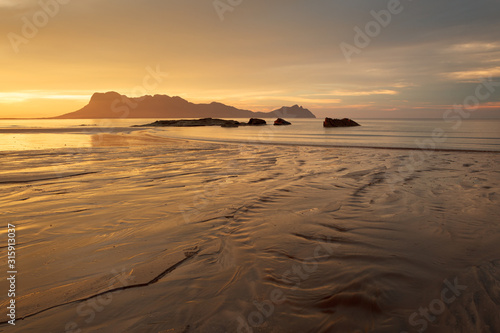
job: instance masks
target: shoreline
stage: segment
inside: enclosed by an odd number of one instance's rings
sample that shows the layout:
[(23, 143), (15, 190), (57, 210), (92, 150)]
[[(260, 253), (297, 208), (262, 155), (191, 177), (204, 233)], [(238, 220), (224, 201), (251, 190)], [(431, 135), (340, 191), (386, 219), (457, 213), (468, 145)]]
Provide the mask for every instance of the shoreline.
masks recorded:
[[(193, 141), (198, 142), (209, 143), (232, 144), (266, 145), (276, 146), (299, 147), (327, 148), (348, 148), (353, 149), (358, 148), (362, 149), (399, 150), (424, 151), (426, 152), (430, 151), (443, 152), (454, 152), (477, 153), (487, 153), (500, 154), (500, 150), (484, 150), (464, 149), (442, 148), (430, 149), (426, 149), (411, 147), (391, 147), (373, 146), (333, 145), (321, 145), (307, 144), (285, 143), (262, 142), (244, 141), (218, 141), (214, 140), (194, 139), (180, 139), (179, 140)], [(171, 139), (179, 139), (172, 137)]]
[[(434, 121), (366, 121), (360, 128), (320, 129), (314, 120), (297, 120), (292, 127), (268, 126), (254, 128), (228, 129), (208, 126), (179, 128), (133, 127), (139, 123), (147, 123), (146, 118), (141, 121), (131, 120), (118, 122), (78, 121), (41, 123), (37, 121), (25, 123), (11, 123), (0, 127), (0, 151), (17, 151), (55, 149), (69, 147), (92, 147), (105, 134), (123, 134), (123, 146), (129, 141), (143, 140), (143, 146), (148, 143), (137, 134), (149, 133), (161, 140), (165, 138), (229, 144), (262, 144), (266, 145), (316, 147), (404, 150), (424, 150), (428, 156), (429, 151), (458, 152), (482, 152), (493, 153), (500, 152), (500, 138), (498, 132), (500, 122), (496, 121), (465, 122), (460, 128), (453, 128), (453, 124)], [(442, 131), (443, 137), (435, 137), (434, 130)]]
[[(265, 325), (270, 331), (280, 326), (292, 330), (354, 331), (369, 326), (379, 329), (390, 327), (396, 331), (408, 330), (408, 318), (423, 305), (431, 304), (441, 293), (442, 281), (451, 281), (468, 288), (452, 305), (453, 311), (443, 313), (435, 324), (441, 327), (454, 318), (454, 313), (466, 310), (470, 299), (480, 291), (480, 307), (492, 308), (490, 297), (496, 294), (500, 259), (498, 248), (498, 209), (498, 154), (431, 154), (406, 177), (399, 182), (400, 169), (410, 154), (392, 149), (317, 149), (313, 146), (284, 145), (246, 142), (242, 144), (173, 139), (154, 136), (145, 131), (128, 134), (101, 134), (93, 138), (100, 145), (84, 149), (54, 149), (38, 153), (36, 157), (31, 153), (1, 154), (4, 168), (1, 204), (5, 220), (23, 230), (23, 241), (18, 248), (25, 254), (18, 264), (25, 291), (16, 300), (19, 329), (27, 331), (42, 327), (55, 331), (67, 326), (98, 332), (111, 325), (119, 331), (133, 331), (141, 327), (151, 327), (155, 331), (183, 331), (188, 326), (200, 331), (211, 331), (214, 324), (222, 323), (224, 331), (236, 331), (242, 321), (252, 325), (251, 315), (280, 290), (288, 301), (275, 303)], [(103, 307), (91, 321), (87, 315), (92, 303)], [(297, 307), (315, 321), (296, 321)], [(188, 316), (172, 316), (168, 322), (162, 321), (165, 313), (188, 313)], [(484, 313), (475, 321), (487, 326), (490, 313)], [(133, 323), (125, 320), (130, 310), (137, 314)], [(476, 269), (489, 280), (478, 280)], [(108, 149), (118, 143), (122, 149)], [(476, 322), (463, 324), (468, 328)]]
[[(0, 134), (56, 134), (61, 133), (76, 134), (85, 134), (99, 137), (99, 144), (95, 146), (83, 147), (66, 147), (37, 149), (15, 150), (0, 150), (1, 154), (20, 152), (24, 152), (41, 151), (63, 149), (90, 149), (94, 148), (148, 146), (148, 141), (153, 146), (157, 146), (163, 142), (167, 143), (187, 141), (203, 143), (239, 145), (256, 145), (275, 146), (298, 147), (329, 148), (364, 149), (416, 151), (431, 152), (475, 153), (479, 153), (500, 154), (500, 150), (468, 149), (444, 148), (438, 148), (430, 149), (414, 147), (382, 146), (366, 146), (344, 145), (319, 144), (305, 143), (268, 142), (256, 141), (235, 141), (213, 140), (190, 138), (183, 138), (163, 136), (148, 133), (138, 134), (130, 132), (144, 131), (144, 129), (138, 128), (104, 128), (113, 132), (100, 131), (98, 134), (92, 134), (86, 126), (82, 128), (48, 129), (38, 129), (6, 130), (0, 129)], [(101, 142), (104, 135), (109, 142)], [(121, 145), (120, 144), (120, 139), (124, 139)], [(127, 139), (131, 139), (136, 141), (128, 141)], [(103, 131), (103, 128), (98, 129)]]

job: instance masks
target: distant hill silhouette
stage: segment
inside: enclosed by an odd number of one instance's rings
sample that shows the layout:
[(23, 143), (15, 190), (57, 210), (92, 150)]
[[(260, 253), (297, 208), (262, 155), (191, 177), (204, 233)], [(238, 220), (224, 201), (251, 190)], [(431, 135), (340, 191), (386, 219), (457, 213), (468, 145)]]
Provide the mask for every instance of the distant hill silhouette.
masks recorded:
[(105, 93), (94, 93), (89, 103), (80, 110), (55, 117), (57, 119), (88, 119), (111, 118), (200, 118), (208, 117), (225, 118), (250, 118), (254, 117), (267, 118), (316, 118), (314, 114), (302, 107), (297, 105), (290, 107), (285, 107), (266, 113), (239, 109), (221, 103), (213, 102), (209, 104), (196, 104), (189, 102), (178, 96), (172, 97), (165, 95), (144, 96), (137, 98), (130, 98), (115, 92), (109, 92)]

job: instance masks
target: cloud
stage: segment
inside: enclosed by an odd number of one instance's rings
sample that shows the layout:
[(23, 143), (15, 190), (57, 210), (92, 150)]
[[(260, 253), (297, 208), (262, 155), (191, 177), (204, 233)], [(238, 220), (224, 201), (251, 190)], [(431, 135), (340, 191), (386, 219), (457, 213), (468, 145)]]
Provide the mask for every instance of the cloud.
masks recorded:
[(488, 52), (496, 51), (500, 51), (500, 42), (492, 41), (486, 42), (476, 41), (472, 41), (466, 43), (454, 44), (444, 49), (444, 53), (454, 53), (458, 52), (463, 54), (472, 53), (472, 54)]
[(334, 91), (330, 92), (331, 95), (338, 96), (363, 96), (382, 95), (397, 95), (398, 93), (397, 91), (391, 90), (380, 90), (360, 91), (339, 90)]
[(443, 76), (449, 79), (460, 82), (477, 82), (482, 79), (490, 77), (500, 77), (500, 65), (495, 67), (485, 68), (481, 69), (462, 71), (453, 72), (449, 73), (443, 73)]
[(74, 92), (66, 92), (44, 91), (20, 91), (18, 92), (0, 92), (0, 103), (10, 103), (25, 102), (30, 100), (43, 99), (75, 100), (88, 100), (93, 93), (85, 92), (76, 93)]
[[(7, 38), (0, 39), (0, 62), (5, 63), (0, 76), (0, 101), (76, 98), (98, 91), (130, 92), (142, 84), (146, 66), (159, 66), (171, 75), (149, 94), (179, 95), (195, 102), (221, 101), (236, 105), (260, 105), (264, 108), (279, 107), (281, 103), (299, 103), (332, 109), (337, 106), (374, 105), (371, 111), (401, 107), (416, 113), (422, 109), (409, 109), (409, 105), (425, 108), (429, 105), (446, 105), (461, 100), (473, 90), (478, 76), (500, 75), (500, 43), (498, 39), (500, 2), (491, 0), (460, 0), (402, 1), (404, 8), (401, 14), (393, 16), (391, 21), (350, 64), (346, 62), (339, 47), (340, 42), (353, 42), (355, 26), (363, 27), (373, 18), (369, 12), (386, 9), (388, 0), (327, 0), (305, 1), (299, 0), (245, 1), (225, 14), (225, 21), (220, 21), (211, 1), (168, 1), (152, 0), (148, 2), (113, 0), (70, 1), (26, 44), (20, 45), (21, 52), (15, 55)], [(37, 0), (0, 0), (0, 30), (22, 34), (23, 16), (30, 20), (41, 8)]]
[(9, 8), (16, 7), (20, 5), (20, 2), (15, 0), (0, 0), (0, 8)]

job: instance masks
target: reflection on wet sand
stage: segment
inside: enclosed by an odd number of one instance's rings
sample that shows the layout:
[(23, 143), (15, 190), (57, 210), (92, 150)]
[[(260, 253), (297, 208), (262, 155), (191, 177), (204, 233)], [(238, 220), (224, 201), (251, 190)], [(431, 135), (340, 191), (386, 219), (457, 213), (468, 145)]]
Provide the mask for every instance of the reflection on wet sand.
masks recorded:
[[(133, 135), (103, 134), (92, 136), (92, 148), (2, 153), (2, 178), (11, 179), (0, 186), (2, 221), (18, 225), (19, 237), (19, 272), (23, 271), (16, 329), (33, 333), (43, 326), (48, 331), (65, 331), (120, 332), (414, 332), (424, 329), (429, 332), (499, 331), (500, 253), (498, 246), (500, 189), (499, 154), (487, 153), (434, 152), (400, 183), (387, 182), (410, 157), (411, 151), (396, 150), (220, 144), (165, 140), (137, 133)], [(47, 178), (48, 166), (60, 167), (60, 176)], [(456, 279), (458, 287), (459, 296), (449, 288)], [(440, 301), (456, 298), (442, 309)], [(22, 172), (31, 172), (30, 178), (15, 176)], [(3, 280), (0, 289), (7, 288)]]
[(160, 145), (164, 145), (182, 142), (186, 141), (181, 139), (176, 139), (164, 138), (143, 133), (134, 135), (126, 134), (120, 134), (102, 133), (100, 134), (96, 134), (91, 136), (91, 143), (92, 147), (124, 147), (141, 146)]

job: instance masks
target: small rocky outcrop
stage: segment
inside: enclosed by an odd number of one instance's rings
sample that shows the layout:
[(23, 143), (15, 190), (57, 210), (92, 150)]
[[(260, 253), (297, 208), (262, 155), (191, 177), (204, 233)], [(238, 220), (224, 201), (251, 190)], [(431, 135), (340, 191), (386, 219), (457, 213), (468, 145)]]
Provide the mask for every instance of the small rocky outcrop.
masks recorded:
[(261, 125), (265, 125), (267, 124), (265, 120), (257, 118), (251, 118), (248, 123), (248, 125), (255, 126)]
[(232, 122), (228, 122), (221, 125), (221, 127), (232, 128), (247, 125), (244, 123), (240, 123), (236, 121)]
[(281, 118), (279, 118), (275, 120), (274, 123), (275, 126), (284, 125), (291, 125), (291, 123)]
[(211, 118), (203, 118), (201, 119), (192, 119), (170, 120), (160, 120), (150, 124), (142, 125), (137, 125), (133, 127), (169, 127), (167, 126), (176, 127), (184, 127), (207, 126), (214, 126), (233, 127), (237, 127), (240, 125), (246, 125), (234, 120), (227, 120)]
[(361, 125), (354, 121), (348, 118), (338, 119), (334, 119), (326, 117), (323, 124), (324, 127), (346, 127), (361, 126)]

